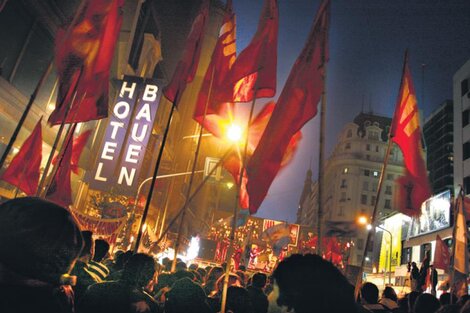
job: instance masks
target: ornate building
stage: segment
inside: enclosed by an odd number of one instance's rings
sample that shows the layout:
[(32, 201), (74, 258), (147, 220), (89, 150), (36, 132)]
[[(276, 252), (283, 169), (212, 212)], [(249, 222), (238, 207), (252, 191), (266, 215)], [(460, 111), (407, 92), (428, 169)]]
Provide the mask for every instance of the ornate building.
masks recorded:
[[(365, 113), (361, 113), (354, 118), (353, 122), (346, 124), (339, 136), (337, 143), (325, 166), (324, 209), (323, 226), (330, 222), (344, 222), (344, 225), (349, 225), (357, 230), (357, 236), (350, 238), (354, 243), (349, 260), (350, 265), (361, 265), (367, 232), (364, 226), (359, 226), (354, 223), (360, 215), (371, 216), (376, 199), (378, 183), (388, 143), (387, 140), (391, 119), (386, 117)], [(396, 189), (395, 180), (403, 173), (403, 157), (399, 148), (393, 144), (378, 206), (379, 213), (377, 217), (379, 221), (395, 211), (394, 196)], [(299, 206), (298, 223), (311, 226), (316, 225), (317, 217), (317, 182), (314, 182), (308, 192), (306, 190), (308, 183), (306, 182)], [(375, 236), (373, 254), (369, 251), (367, 256), (372, 263), (365, 264), (371, 269), (378, 259), (379, 248), (381, 236)]]

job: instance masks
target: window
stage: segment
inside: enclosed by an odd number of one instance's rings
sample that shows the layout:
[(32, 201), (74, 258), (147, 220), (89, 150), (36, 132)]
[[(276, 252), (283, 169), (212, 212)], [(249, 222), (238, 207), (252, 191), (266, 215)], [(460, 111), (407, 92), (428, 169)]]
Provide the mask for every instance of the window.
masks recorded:
[(461, 83), (461, 96), (464, 96), (469, 90), (469, 79), (464, 79)]
[(361, 264), (362, 260), (362, 255), (361, 254), (357, 254), (356, 257), (356, 262), (359, 264)]
[(469, 158), (470, 156), (470, 142), (467, 142), (463, 144), (463, 159), (465, 160)]
[(470, 110), (466, 110), (462, 112), (462, 127), (464, 127), (468, 125), (469, 124)]
[(350, 128), (347, 132), (347, 138), (351, 138), (352, 136), (352, 131)]
[(424, 243), (426, 244), (422, 244), (420, 248), (420, 258), (419, 260), (420, 262), (424, 260), (426, 256), (427, 257), (430, 258), (431, 248), (431, 243)]
[(341, 195), (341, 197), (339, 201), (341, 202), (345, 202), (346, 200), (346, 192), (342, 192)]
[(343, 174), (347, 174), (349, 170), (348, 169), (346, 166), (344, 169), (343, 167)]
[(468, 194), (470, 193), (470, 176), (466, 176), (468, 177), (464, 177), (463, 184), (464, 186), (463, 187), (467, 195)]
[(408, 262), (411, 262), (412, 258), (412, 248), (410, 247), (406, 248), (403, 248), (402, 251), (401, 260), (401, 264), (408, 264)]
[(369, 151), (370, 151), (371, 146), (369, 145), (371, 144), (366, 144), (366, 150)]
[(366, 205), (367, 205), (367, 195), (362, 194), (361, 197), (361, 204)]
[(370, 176), (370, 170), (366, 169), (364, 171), (364, 176)]
[(375, 151), (378, 152), (379, 152), (379, 147), (377, 144), (375, 147)]
[(373, 192), (377, 191), (377, 183), (372, 183), (372, 190)]
[(357, 249), (362, 249), (360, 250), (364, 249), (364, 239), (361, 238), (357, 240)]
[(392, 174), (387, 174), (387, 180), (394, 180), (394, 175)]
[(373, 175), (374, 177), (378, 177), (379, 174), (378, 171), (373, 171)]
[(341, 183), (340, 188), (346, 188), (347, 186), (347, 180), (346, 179), (342, 179)]
[(366, 156), (366, 160), (370, 160), (370, 155), (368, 153)]
[(363, 188), (361, 188), (365, 191), (368, 191), (369, 187), (369, 182), (368, 181), (364, 181), (363, 184)]
[(372, 140), (378, 140), (379, 136), (378, 132), (376, 131), (369, 131), (368, 138)]
[(350, 143), (346, 143), (345, 146), (345, 150), (349, 150), (351, 148), (351, 144)]
[(371, 196), (371, 198), (370, 205), (373, 206), (375, 205), (376, 200), (376, 196)]
[(391, 209), (391, 200), (389, 199), (385, 199), (385, 201), (384, 208), (387, 209)]
[(387, 185), (385, 190), (385, 194), (388, 195), (392, 195), (392, 187), (393, 186)]

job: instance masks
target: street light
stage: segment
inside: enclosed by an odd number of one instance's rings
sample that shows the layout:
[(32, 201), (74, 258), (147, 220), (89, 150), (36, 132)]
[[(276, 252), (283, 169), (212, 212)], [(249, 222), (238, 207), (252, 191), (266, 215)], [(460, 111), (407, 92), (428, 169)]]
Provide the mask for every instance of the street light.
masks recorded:
[[(390, 237), (389, 254), (388, 262), (389, 276), (389, 283), (391, 286), (391, 272), (392, 254), (392, 250), (393, 236), (391, 232), (381, 226), (377, 225), (376, 224), (375, 229), (376, 233), (378, 230), (376, 229), (379, 229), (388, 233)], [(372, 230), (374, 226), (370, 224), (367, 217), (363, 215), (360, 215), (357, 220), (358, 224), (365, 226), (368, 231)]]

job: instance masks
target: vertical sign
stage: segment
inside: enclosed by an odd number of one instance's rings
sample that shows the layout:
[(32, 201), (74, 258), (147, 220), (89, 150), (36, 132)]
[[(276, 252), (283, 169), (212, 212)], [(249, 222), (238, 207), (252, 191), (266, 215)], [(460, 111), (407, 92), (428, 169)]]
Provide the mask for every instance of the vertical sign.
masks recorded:
[(98, 152), (98, 156), (95, 168), (89, 177), (90, 188), (99, 190), (108, 191), (114, 186), (123, 188), (119, 188), (121, 194), (129, 195), (134, 194), (137, 186), (140, 170), (152, 129), (161, 95), (159, 86), (152, 80), (143, 81), (140, 77), (125, 77), (120, 86), (118, 96), (112, 110), (101, 148)]
[(126, 144), (124, 146), (124, 153), (121, 159), (117, 180), (118, 185), (128, 187), (132, 190), (136, 190), (141, 167), (144, 157), (147, 145), (149, 140), (161, 95), (159, 86), (153, 81), (147, 80), (138, 101), (132, 123), (129, 125), (130, 131)]

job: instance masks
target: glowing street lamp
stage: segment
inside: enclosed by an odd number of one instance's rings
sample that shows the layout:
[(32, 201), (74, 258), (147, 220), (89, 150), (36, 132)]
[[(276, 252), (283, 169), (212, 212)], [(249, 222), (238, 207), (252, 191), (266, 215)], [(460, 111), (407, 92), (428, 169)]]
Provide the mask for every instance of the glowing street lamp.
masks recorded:
[(227, 129), (226, 135), (228, 140), (229, 140), (232, 142), (240, 142), (242, 138), (242, 133), (243, 133), (242, 129), (239, 125), (233, 124), (231, 124)]
[(357, 220), (358, 224), (363, 225), (367, 225), (369, 224), (368, 219), (366, 216), (362, 215), (360, 216), (359, 216)]

